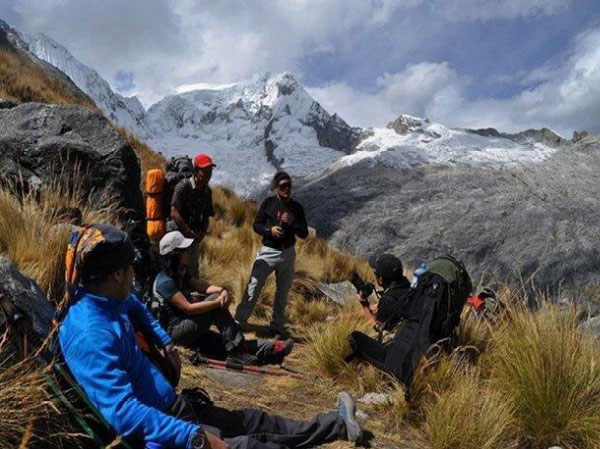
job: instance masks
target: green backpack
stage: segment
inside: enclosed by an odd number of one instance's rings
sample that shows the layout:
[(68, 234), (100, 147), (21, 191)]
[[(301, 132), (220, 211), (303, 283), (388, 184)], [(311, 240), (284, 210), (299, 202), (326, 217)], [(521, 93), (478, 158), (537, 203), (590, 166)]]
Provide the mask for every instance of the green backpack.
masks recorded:
[(429, 263), (426, 272), (440, 276), (445, 281), (446, 287), (442, 296), (436, 306), (432, 320), (430, 330), (431, 341), (432, 343), (442, 340), (452, 338), (455, 329), (460, 322), (460, 317), (464, 306), (473, 288), (471, 279), (466, 269), (462, 263), (453, 257), (448, 255), (444, 255), (436, 258)]

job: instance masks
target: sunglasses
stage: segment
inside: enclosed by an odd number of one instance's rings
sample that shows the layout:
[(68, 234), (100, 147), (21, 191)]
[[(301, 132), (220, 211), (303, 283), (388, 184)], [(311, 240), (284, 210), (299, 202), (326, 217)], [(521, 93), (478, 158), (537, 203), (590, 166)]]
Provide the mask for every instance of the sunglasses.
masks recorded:
[(280, 189), (284, 189), (282, 190), (288, 189), (292, 187), (292, 184), (289, 182), (285, 182), (283, 183), (277, 185), (279, 186), (276, 186)]

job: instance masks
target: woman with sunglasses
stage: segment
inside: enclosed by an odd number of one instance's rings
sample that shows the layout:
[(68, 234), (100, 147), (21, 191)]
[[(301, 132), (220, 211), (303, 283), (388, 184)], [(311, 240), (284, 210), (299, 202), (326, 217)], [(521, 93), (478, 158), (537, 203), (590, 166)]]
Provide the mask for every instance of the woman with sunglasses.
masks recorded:
[(254, 231), (263, 237), (263, 245), (260, 249), (253, 266), (251, 276), (241, 301), (237, 308), (235, 318), (244, 327), (253, 310), (267, 277), (274, 271), (276, 278), (276, 292), (273, 310), (273, 316), (270, 326), (272, 333), (279, 339), (288, 339), (289, 335), (285, 327), (286, 321), (285, 311), (288, 299), (288, 293), (294, 277), (295, 249), (296, 237), (304, 238), (308, 237), (308, 229), (302, 205), (291, 198), (292, 182), (288, 173), (282, 171), (275, 174), (272, 183), (274, 194), (263, 201), (260, 207), (253, 226)]

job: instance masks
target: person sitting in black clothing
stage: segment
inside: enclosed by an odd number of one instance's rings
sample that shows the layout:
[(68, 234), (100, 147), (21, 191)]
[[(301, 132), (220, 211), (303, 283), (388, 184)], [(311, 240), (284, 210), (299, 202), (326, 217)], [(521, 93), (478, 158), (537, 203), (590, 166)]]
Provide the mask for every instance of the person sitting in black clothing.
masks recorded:
[(161, 305), (160, 312), (160, 322), (166, 329), (174, 343), (196, 349), (205, 349), (203, 343), (215, 344), (207, 332), (214, 323), (221, 334), (223, 351), (215, 351), (215, 348), (210, 348), (213, 353), (225, 352), (228, 360), (244, 364), (280, 363), (292, 351), (293, 339), (276, 343), (260, 340), (246, 340), (239, 325), (227, 310), (232, 298), (226, 288), (215, 285), (207, 285), (187, 273), (189, 257), (188, 250), (193, 241), (184, 237), (179, 231), (172, 231), (163, 236), (159, 244), (159, 251), (163, 259), (164, 268), (154, 280), (153, 293)]
[(348, 337), (353, 353), (349, 356), (349, 360), (357, 356), (394, 376), (407, 385), (411, 382), (413, 367), (413, 362), (410, 356), (412, 347), (412, 339), (418, 328), (418, 321), (413, 313), (410, 301), (410, 283), (404, 275), (401, 261), (391, 254), (383, 254), (377, 257), (370, 258), (369, 263), (373, 269), (378, 285), (383, 288), (378, 304), (369, 305), (368, 300), (359, 294), (359, 300), (367, 317), (380, 332), (397, 329), (393, 337), (384, 343), (374, 339), (357, 330)]

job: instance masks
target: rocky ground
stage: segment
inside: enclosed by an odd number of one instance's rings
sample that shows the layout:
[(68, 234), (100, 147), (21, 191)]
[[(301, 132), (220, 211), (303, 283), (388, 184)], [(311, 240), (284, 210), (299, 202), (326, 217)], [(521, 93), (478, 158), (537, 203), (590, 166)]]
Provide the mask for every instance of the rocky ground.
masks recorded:
[(489, 272), (507, 280), (533, 282), (539, 287), (548, 288), (597, 285), (600, 280), (600, 251), (596, 243), (600, 228), (597, 218), (600, 202), (600, 186), (595, 179), (600, 166), (600, 137), (589, 137), (579, 142), (562, 148), (541, 164), (524, 165), (506, 170), (492, 170), (461, 165), (451, 166), (424, 166), (407, 170), (390, 169), (382, 165), (357, 164), (325, 175), (296, 192), (298, 199), (304, 203), (310, 224), (337, 246), (362, 255), (388, 250), (412, 263), (429, 259), (440, 253), (451, 253), (463, 258), (476, 277)]

